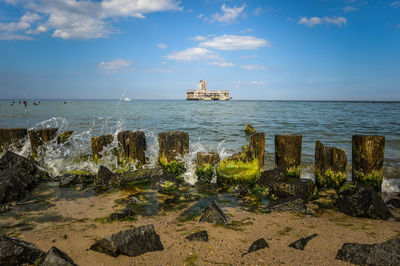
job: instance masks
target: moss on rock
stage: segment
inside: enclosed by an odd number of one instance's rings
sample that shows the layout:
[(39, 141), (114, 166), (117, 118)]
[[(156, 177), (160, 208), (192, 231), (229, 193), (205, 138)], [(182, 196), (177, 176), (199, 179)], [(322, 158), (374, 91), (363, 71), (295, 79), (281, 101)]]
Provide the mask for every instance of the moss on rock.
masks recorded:
[(347, 181), (347, 177), (346, 173), (340, 172), (335, 172), (328, 168), (322, 176), (318, 171), (315, 176), (316, 178), (316, 183), (319, 188), (334, 188), (338, 189)]
[(205, 183), (210, 183), (214, 174), (214, 166), (206, 163), (207, 164), (204, 164), (199, 168), (196, 169), (196, 172), (195, 172), (198, 178), (198, 182)]
[(259, 170), (258, 163), (259, 165), (258, 159), (253, 159), (252, 161), (246, 162), (239, 160), (232, 160), (228, 158), (222, 161), (221, 161), (217, 168), (217, 180), (218, 184), (254, 184), (258, 180), (261, 175), (260, 168)]
[(286, 176), (290, 178), (300, 178), (300, 167), (292, 167), (288, 169), (286, 169)]
[(353, 171), (353, 180), (359, 183), (361, 183), (375, 189), (376, 191), (380, 191), (383, 180), (383, 170), (374, 170), (367, 174), (363, 174), (362, 172), (357, 171)]
[(245, 131), (246, 135), (251, 135), (255, 133), (256, 131), (252, 125), (250, 124), (246, 124)]
[(183, 162), (179, 162), (175, 160), (168, 162), (165, 159), (161, 158), (160, 157), (159, 163), (163, 170), (165, 174), (172, 174), (176, 176), (178, 176), (182, 174), (186, 171), (185, 163)]

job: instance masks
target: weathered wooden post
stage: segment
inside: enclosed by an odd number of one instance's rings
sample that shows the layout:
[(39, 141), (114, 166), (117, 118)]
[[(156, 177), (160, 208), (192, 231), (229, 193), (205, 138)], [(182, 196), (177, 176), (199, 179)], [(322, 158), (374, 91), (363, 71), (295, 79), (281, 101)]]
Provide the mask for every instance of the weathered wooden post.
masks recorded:
[(14, 148), (18, 149), (22, 148), (23, 143), (28, 133), (27, 134), (27, 129), (23, 128), (0, 128), (0, 152), (3, 152), (7, 150), (7, 149)]
[(95, 161), (99, 160), (102, 156), (102, 154), (101, 154), (104, 148), (104, 147), (109, 145), (113, 142), (114, 138), (113, 135), (101, 135), (103, 136), (93, 137), (91, 138), (92, 156), (93, 160)]
[(65, 131), (63, 131), (59, 136), (57, 140), (58, 145), (59, 144), (63, 144), (67, 142), (70, 137), (71, 137), (74, 132), (75, 131), (69, 130)]
[(53, 140), (57, 135), (58, 128), (45, 128), (47, 129), (29, 130), (28, 132), (31, 146), (32, 154), (33, 157), (37, 157), (39, 147), (40, 147), (46, 143)]
[(252, 184), (256, 182), (259, 178), (261, 174), (263, 168), (264, 162), (265, 140), (265, 132), (258, 132), (251, 135), (250, 145), (242, 147), (242, 151), (231, 156), (227, 158), (220, 162), (217, 168), (217, 180), (218, 184)]
[(385, 137), (383, 136), (361, 135), (353, 135), (352, 142), (352, 174), (353, 180), (359, 183), (365, 184), (372, 187), (380, 192), (383, 179), (383, 169), (384, 155)]
[(302, 135), (275, 135), (275, 162), (277, 167), (282, 167), (286, 169), (287, 176), (292, 177), (300, 177), (301, 152), (302, 148)]
[(315, 141), (315, 178), (317, 187), (320, 188), (324, 187), (339, 188), (346, 182), (347, 178), (347, 158), (345, 150), (334, 147), (328, 147), (323, 145), (321, 141)]
[(143, 166), (146, 162), (145, 152), (146, 150), (146, 140), (144, 132), (140, 131), (133, 132), (131, 131), (118, 132), (117, 136), (119, 151), (119, 163), (124, 166), (129, 162), (139, 167)]
[(256, 131), (252, 125), (250, 124), (246, 124), (245, 131), (246, 135), (251, 135), (256, 132)]
[(171, 173), (177, 175), (182, 174), (185, 170), (185, 164), (179, 159), (189, 152), (189, 136), (187, 132), (174, 131), (172, 132), (161, 132), (158, 134), (159, 150), (159, 163), (166, 173)]
[(197, 152), (196, 169), (196, 174), (198, 178), (198, 182), (201, 183), (210, 183), (212, 179), (212, 178), (215, 174), (215, 166), (220, 162), (220, 158), (218, 153), (214, 152), (208, 153)]

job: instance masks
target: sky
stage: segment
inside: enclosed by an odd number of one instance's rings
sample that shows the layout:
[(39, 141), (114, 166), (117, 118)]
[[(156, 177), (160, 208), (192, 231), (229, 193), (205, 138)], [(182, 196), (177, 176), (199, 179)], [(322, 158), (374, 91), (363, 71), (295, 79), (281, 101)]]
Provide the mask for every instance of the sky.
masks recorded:
[(209, 89), (229, 89), (234, 100), (400, 100), (400, 0), (254, 0), (250, 1), (186, 0), (0, 0), (0, 99), (118, 99), (125, 96), (135, 99), (184, 99), (186, 90), (196, 89), (200, 80), (207, 80)]

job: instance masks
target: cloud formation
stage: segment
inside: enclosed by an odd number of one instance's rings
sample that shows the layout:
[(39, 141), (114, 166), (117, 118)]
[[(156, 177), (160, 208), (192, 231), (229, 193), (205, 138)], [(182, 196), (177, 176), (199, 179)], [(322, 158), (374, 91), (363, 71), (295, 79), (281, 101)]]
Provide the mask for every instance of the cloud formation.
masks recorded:
[(236, 19), (242, 15), (246, 6), (245, 4), (239, 7), (227, 7), (224, 3), (221, 7), (222, 14), (220, 13), (216, 13), (212, 15), (211, 16), (211, 21), (209, 22), (218, 22), (225, 23), (227, 24), (236, 22)]
[(218, 54), (206, 48), (199, 47), (196, 47), (192, 48), (188, 48), (184, 50), (180, 51), (176, 51), (165, 57), (170, 60), (171, 60), (187, 62), (200, 61), (214, 60), (218, 61), (222, 60)]
[(159, 43), (158, 45), (157, 43), (157, 47), (161, 49), (166, 49), (167, 47), (167, 45), (163, 43)]
[(242, 65), (241, 68), (245, 70), (257, 71), (261, 70), (263, 71), (269, 69), (266, 66), (262, 65), (255, 64), (251, 64), (249, 65)]
[(120, 59), (115, 59), (115, 60), (108, 62), (103, 62), (99, 63), (98, 67), (103, 70), (108, 71), (116, 71), (128, 68), (129, 67), (132, 65), (132, 61), (128, 60)]
[(210, 40), (199, 43), (199, 46), (204, 47), (211, 48), (219, 50), (255, 50), (261, 47), (267, 47), (272, 45), (266, 40), (254, 37), (253, 36), (229, 35), (224, 35), (220, 36), (217, 36)]
[[(34, 0), (30, 1), (20, 0), (6, 0), (7, 3), (21, 6), (27, 11), (25, 19), (23, 16), (20, 22), (30, 23), (29, 27), (22, 27), (22, 23), (19, 27), (12, 26), (14, 22), (9, 23), (8, 28), (15, 28), (12, 30), (4, 30), (4, 24), (0, 28), (0, 39), (5, 36), (20, 35), (33, 39), (28, 35), (35, 34), (39, 34), (44, 32), (51, 31), (53, 37), (65, 39), (84, 39), (103, 38), (107, 37), (112, 33), (117, 31), (112, 28), (111, 21), (121, 17), (145, 18), (145, 14), (164, 11), (181, 11), (180, 2), (175, 0), (105, 0), (100, 1), (90, 0)], [(33, 23), (36, 24), (34, 29)], [(42, 17), (46, 19), (41, 20)]]
[(399, 8), (400, 6), (400, 1), (395, 1), (393, 2), (389, 5), (393, 8)]
[(330, 24), (335, 25), (339, 27), (341, 27), (347, 24), (347, 19), (344, 17), (338, 17), (334, 16), (330, 17), (324, 16), (326, 17), (311, 17), (309, 18), (305, 17), (301, 17), (298, 23), (301, 24), (303, 24), (309, 27), (313, 27), (317, 25), (327, 24), (328, 25)]

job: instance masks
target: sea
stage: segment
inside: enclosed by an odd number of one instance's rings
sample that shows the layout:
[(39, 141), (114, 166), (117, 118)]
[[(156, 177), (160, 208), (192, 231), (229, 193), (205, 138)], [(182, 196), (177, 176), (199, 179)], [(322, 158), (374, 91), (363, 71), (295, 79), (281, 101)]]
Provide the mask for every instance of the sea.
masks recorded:
[[(400, 190), (400, 115), (400, 102), (307, 101), (242, 101), (238, 100), (224, 101), (145, 100), (134, 100), (127, 102), (120, 100), (27, 100), (27, 105), (11, 100), (0, 100), (0, 127), (22, 127), (30, 129), (57, 127), (61, 131), (73, 129), (74, 133), (66, 145), (57, 145), (55, 141), (46, 145), (46, 150), (39, 159), (45, 167), (54, 175), (71, 170), (97, 171), (98, 164), (86, 159), (91, 153), (90, 137), (108, 134), (116, 135), (120, 130), (145, 131), (147, 143), (146, 155), (149, 159), (149, 168), (157, 163), (158, 148), (157, 133), (167, 131), (184, 131), (189, 133), (190, 151), (183, 159), (189, 168), (184, 177), (188, 183), (194, 184), (197, 179), (194, 173), (196, 152), (217, 152), (224, 158), (241, 150), (242, 145), (248, 145), (250, 139), (246, 136), (244, 131), (246, 124), (251, 124), (258, 131), (266, 133), (265, 169), (274, 168), (274, 134), (299, 134), (303, 135), (301, 177), (313, 179), (314, 175), (314, 163), (315, 141), (320, 140), (326, 145), (345, 149), (348, 159), (349, 176), (351, 180), (351, 148), (352, 134), (385, 135), (385, 178), (382, 189), (391, 192)], [(118, 167), (115, 156), (105, 157), (102, 163), (114, 169)], [(30, 144), (26, 141), (22, 150), (15, 151), (22, 155), (29, 156)], [(117, 146), (116, 141), (107, 148), (112, 149)]]

